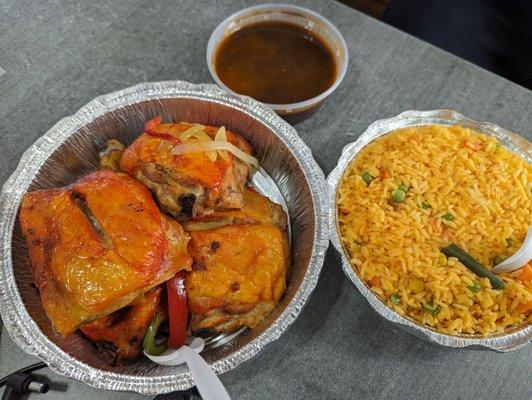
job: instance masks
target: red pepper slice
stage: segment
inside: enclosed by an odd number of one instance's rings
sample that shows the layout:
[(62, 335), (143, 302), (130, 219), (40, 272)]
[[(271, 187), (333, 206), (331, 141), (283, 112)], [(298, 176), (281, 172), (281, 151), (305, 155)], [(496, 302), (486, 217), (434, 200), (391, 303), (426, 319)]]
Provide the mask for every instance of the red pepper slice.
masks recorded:
[(187, 335), (188, 310), (187, 303), (187, 297), (185, 287), (185, 271), (180, 271), (171, 279), (166, 282), (168, 305), (169, 329), (169, 337), (166, 345), (171, 348), (178, 348), (186, 343)]
[(162, 117), (163, 116), (159, 115), (145, 122), (144, 129), (145, 132), (151, 131), (152, 130), (162, 123)]
[(176, 137), (170, 134), (163, 132), (158, 132), (157, 127), (162, 123), (162, 119), (161, 115), (159, 115), (145, 122), (144, 128), (144, 132), (148, 135), (161, 138), (161, 139), (169, 141), (178, 144), (182, 142)]

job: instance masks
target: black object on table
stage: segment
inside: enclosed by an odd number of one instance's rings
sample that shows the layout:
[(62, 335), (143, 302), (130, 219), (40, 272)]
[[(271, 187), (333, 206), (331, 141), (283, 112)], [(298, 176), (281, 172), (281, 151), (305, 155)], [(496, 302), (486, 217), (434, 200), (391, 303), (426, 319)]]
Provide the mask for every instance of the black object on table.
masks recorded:
[(48, 392), (49, 388), (48, 384), (38, 381), (31, 373), (35, 371), (46, 367), (46, 363), (40, 362), (36, 363), (21, 369), (1, 379), (0, 380), (0, 387), (5, 385), (5, 389), (1, 400), (17, 400), (24, 397), (31, 392), (42, 393)]
[[(44, 362), (39, 362), (20, 369), (0, 379), (0, 387), (5, 386), (4, 392), (2, 396), (2, 400), (16, 400), (21, 399), (25, 396), (33, 392), (40, 393), (47, 393), (49, 389), (49, 385), (38, 381), (32, 374), (32, 372), (48, 367)], [(160, 395), (155, 398), (157, 400), (200, 400), (202, 399), (195, 386), (189, 390), (169, 393), (168, 394)]]
[(532, 90), (532, 2), (528, 0), (499, 1), (489, 0), (392, 0), (382, 18), (387, 23), (497, 74)]
[(159, 395), (154, 399), (157, 400), (200, 400), (202, 399), (196, 388), (197, 387), (194, 387), (190, 389), (185, 391), (181, 391), (169, 393), (167, 394)]

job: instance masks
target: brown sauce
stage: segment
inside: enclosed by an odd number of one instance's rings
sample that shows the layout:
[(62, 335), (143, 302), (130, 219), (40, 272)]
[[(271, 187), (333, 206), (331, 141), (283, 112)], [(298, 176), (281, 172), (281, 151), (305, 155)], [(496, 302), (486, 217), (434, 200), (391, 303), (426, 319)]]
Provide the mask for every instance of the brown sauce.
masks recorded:
[(233, 91), (250, 96), (264, 103), (277, 104), (287, 104), (303, 101), (317, 96), (333, 85), (336, 75), (335, 57), (332, 52), (322, 40), (305, 29), (293, 24), (281, 22), (261, 22), (244, 27), (228, 36), (220, 45), (215, 55), (215, 69), (222, 82)]

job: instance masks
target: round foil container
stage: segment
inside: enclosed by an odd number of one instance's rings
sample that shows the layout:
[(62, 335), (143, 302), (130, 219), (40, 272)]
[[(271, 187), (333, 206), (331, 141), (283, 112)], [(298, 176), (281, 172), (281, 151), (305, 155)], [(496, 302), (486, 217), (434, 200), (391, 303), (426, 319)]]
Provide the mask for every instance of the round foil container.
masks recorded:
[(422, 325), (407, 317), (402, 316), (394, 311), (379, 299), (362, 280), (350, 264), (347, 253), (340, 240), (336, 200), (339, 183), (349, 164), (366, 145), (375, 139), (397, 129), (412, 126), (435, 124), (448, 125), (460, 125), (497, 138), (506, 147), (525, 158), (528, 162), (532, 162), (532, 148), (530, 142), (513, 133), (493, 124), (473, 121), (458, 113), (450, 110), (436, 110), (432, 111), (406, 111), (395, 117), (376, 121), (354, 142), (345, 147), (337, 165), (327, 178), (327, 197), (328, 216), (331, 241), (340, 253), (344, 272), (371, 305), (382, 317), (410, 333), (429, 342), (451, 347), (462, 348), (466, 347), (490, 349), (503, 352), (514, 350), (527, 344), (532, 338), (532, 326), (529, 324), (507, 332), (508, 333), (487, 336), (466, 334), (460, 335), (450, 335), (439, 332), (427, 326)]
[(16, 170), (3, 187), (0, 197), (0, 311), (8, 333), (23, 350), (42, 359), (52, 370), (98, 388), (133, 391), (145, 394), (156, 394), (187, 389), (194, 384), (186, 366), (166, 367), (155, 364), (142, 356), (131, 365), (116, 366), (100, 355), (84, 336), (77, 332), (64, 337), (54, 333), (42, 307), (38, 292), (34, 289), (28, 262), (28, 253), (17, 220), (18, 206), (25, 191), (68, 185), (98, 167), (98, 148), (111, 138), (116, 138), (129, 145), (143, 130), (143, 122), (161, 113), (165, 121), (187, 121), (225, 127), (245, 137), (253, 146), (263, 170), (257, 178), (262, 190), (274, 185), (274, 201), (280, 195), (290, 217), (292, 266), (287, 289), (276, 308), (253, 329), (244, 329), (204, 351), (202, 355), (217, 374), (228, 371), (254, 356), (265, 346), (278, 338), (296, 318), (316, 285), (328, 244), (328, 232), (324, 191), (325, 183), (323, 174), (313, 158), (311, 152), (293, 128), (269, 109), (250, 98), (223, 92), (214, 85), (195, 85), (179, 81), (145, 83), (94, 99), (72, 116), (62, 119), (24, 153)]

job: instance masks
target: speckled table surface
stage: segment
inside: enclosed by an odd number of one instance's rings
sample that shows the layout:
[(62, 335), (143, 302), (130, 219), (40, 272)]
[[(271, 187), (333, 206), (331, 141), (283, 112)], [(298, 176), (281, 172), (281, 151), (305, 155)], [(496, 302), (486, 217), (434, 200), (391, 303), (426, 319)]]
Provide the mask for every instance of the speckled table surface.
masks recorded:
[[(225, 16), (256, 2), (248, 1), (209, 1), (136, 0), (126, 1), (2, 0), (0, 6), (0, 184), (14, 171), (21, 153), (59, 119), (71, 114), (94, 97), (145, 81), (180, 79), (196, 83), (212, 81), (205, 62), (205, 47), (211, 31)], [(393, 328), (374, 313), (339, 268), (339, 256), (330, 248), (316, 291), (298, 319), (279, 340), (268, 346), (254, 359), (223, 375), (222, 380), (234, 399), (470, 399), (532, 399), (532, 346), (506, 354), (475, 350), (454, 350), (429, 344)], [(532, 92), (478, 68), (344, 6), (327, 0), (307, 0), (298, 3), (319, 12), (336, 24), (345, 37), (350, 52), (349, 67), (344, 82), (316, 115), (296, 127), (326, 174), (333, 168), (344, 145), (354, 140), (374, 120), (395, 115), (407, 109), (452, 108), (476, 120), (491, 121), (532, 139)], [(58, 382), (57, 391), (38, 397), (56, 399), (140, 399), (146, 396), (97, 390), (44, 370), (43, 374)], [(37, 360), (19, 350), (3, 329), (0, 335), (0, 376)]]

